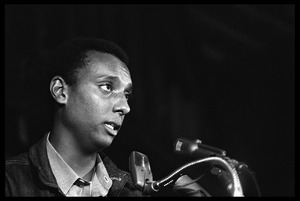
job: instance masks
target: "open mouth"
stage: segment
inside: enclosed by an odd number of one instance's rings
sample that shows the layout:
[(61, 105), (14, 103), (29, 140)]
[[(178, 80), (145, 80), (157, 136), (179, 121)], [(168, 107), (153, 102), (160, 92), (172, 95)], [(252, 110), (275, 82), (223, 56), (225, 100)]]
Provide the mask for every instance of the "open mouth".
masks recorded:
[(105, 125), (107, 129), (108, 127), (108, 131), (113, 134), (116, 135), (121, 126), (120, 125), (113, 122), (105, 122)]

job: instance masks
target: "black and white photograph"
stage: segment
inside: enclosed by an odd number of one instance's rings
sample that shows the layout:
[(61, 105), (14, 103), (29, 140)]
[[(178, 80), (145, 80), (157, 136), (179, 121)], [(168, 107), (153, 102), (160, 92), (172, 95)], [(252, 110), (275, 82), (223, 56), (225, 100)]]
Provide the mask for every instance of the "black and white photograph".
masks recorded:
[(5, 164), (5, 197), (295, 197), (295, 3), (279, 4), (4, 4), (5, 114), (5, 138), (4, 142)]

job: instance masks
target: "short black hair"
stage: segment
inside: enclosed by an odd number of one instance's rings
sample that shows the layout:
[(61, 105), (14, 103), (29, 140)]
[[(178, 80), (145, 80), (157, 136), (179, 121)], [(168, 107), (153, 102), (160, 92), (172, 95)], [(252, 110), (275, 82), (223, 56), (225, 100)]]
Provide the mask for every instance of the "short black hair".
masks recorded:
[(60, 44), (52, 53), (48, 59), (47, 66), (48, 82), (55, 76), (61, 76), (65, 81), (68, 85), (72, 85), (76, 82), (76, 78), (75, 74), (77, 69), (85, 67), (86, 62), (84, 61), (87, 57), (87, 52), (92, 51), (98, 51), (98, 52), (111, 54), (115, 56), (127, 65), (127, 69), (129, 65), (129, 60), (128, 56), (124, 50), (120, 46), (113, 42), (104, 39), (96, 38), (73, 38)]

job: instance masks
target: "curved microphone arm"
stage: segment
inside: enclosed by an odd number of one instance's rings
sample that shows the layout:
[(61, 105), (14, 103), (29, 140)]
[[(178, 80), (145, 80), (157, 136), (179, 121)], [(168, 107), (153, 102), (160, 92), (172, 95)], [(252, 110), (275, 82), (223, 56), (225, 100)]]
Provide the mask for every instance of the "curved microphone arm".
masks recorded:
[(234, 162), (228, 158), (230, 160), (227, 160), (224, 158), (213, 156), (214, 157), (210, 157), (193, 161), (182, 166), (171, 173), (167, 176), (160, 180), (156, 181), (146, 181), (144, 188), (144, 193), (146, 194), (150, 194), (158, 191), (169, 185), (174, 183), (181, 176), (191, 167), (197, 165), (201, 163), (210, 162), (214, 164), (218, 165), (222, 167), (230, 173), (232, 180), (232, 186), (230, 189), (231, 193), (233, 197), (244, 196), (242, 188), (237, 171), (236, 171)]
[[(226, 156), (226, 151), (221, 149), (203, 144), (200, 140), (191, 140), (180, 138), (174, 142), (174, 151), (179, 154), (188, 155), (197, 159), (184, 165), (183, 165), (162, 179), (155, 181), (153, 179), (149, 161), (147, 156), (139, 152), (135, 151), (132, 152), (129, 159), (129, 167), (134, 184), (144, 193), (149, 195), (158, 191), (172, 184), (175, 189), (172, 190), (183, 188), (189, 185), (195, 185), (201, 176), (194, 180), (188, 179), (184, 180), (182, 176), (187, 176), (192, 167), (194, 167), (203, 163), (207, 163), (211, 165), (216, 165), (222, 167), (226, 173), (226, 177), (229, 175), (227, 179), (231, 180), (229, 184), (227, 183), (226, 189), (230, 194), (232, 196), (243, 196), (249, 193), (248, 189), (243, 189), (242, 185), (245, 179), (251, 183), (253, 188), (250, 192), (254, 195), (260, 196), (260, 190), (255, 177), (254, 172), (251, 171), (246, 164), (237, 161)], [(225, 175), (221, 172), (216, 173), (218, 174)], [(183, 179), (184, 183), (182, 184)]]

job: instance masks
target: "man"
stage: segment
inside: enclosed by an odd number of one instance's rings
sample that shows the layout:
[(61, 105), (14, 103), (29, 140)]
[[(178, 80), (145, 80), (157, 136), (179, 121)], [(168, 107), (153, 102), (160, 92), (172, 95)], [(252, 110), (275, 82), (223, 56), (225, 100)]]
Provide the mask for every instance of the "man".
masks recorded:
[(125, 115), (130, 112), (128, 101), (132, 88), (132, 82), (128, 66), (128, 59), (126, 53), (114, 43), (105, 40), (92, 38), (75, 38), (60, 45), (53, 55), (49, 66), (51, 71), (50, 92), (56, 105), (52, 130), (44, 135), (42, 139), (30, 148), (28, 152), (21, 154), (6, 161), (5, 172), (5, 190), (6, 196), (143, 196), (141, 192), (134, 187), (130, 174), (118, 168), (102, 151), (109, 146), (118, 133), (122, 125)]

